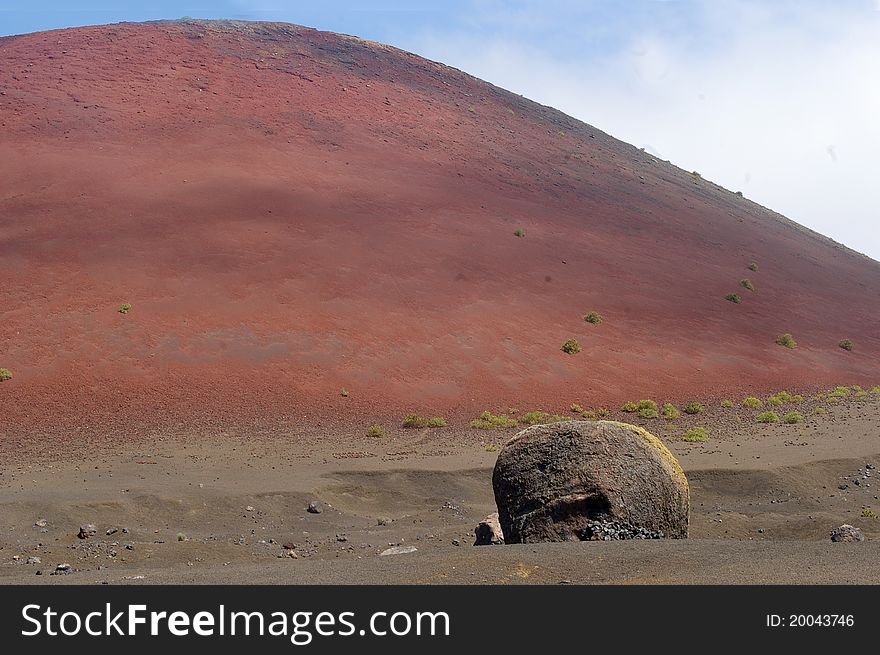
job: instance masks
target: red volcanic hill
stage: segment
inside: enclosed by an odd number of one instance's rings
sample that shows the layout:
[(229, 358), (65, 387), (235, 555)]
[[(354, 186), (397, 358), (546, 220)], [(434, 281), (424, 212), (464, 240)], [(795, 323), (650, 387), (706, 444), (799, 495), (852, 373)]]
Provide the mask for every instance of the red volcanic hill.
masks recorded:
[[(0, 385), (0, 403), (7, 435), (233, 426), (368, 421), (411, 411), (467, 417), (485, 408), (564, 409), (573, 401), (592, 406), (641, 397), (683, 400), (821, 385), (880, 382), (880, 265), (716, 185), (663, 162), (584, 123), (440, 64), (379, 44), (285, 24), (222, 22), (160, 22), (63, 30), (0, 39), (0, 364), (15, 376)], [(799, 344), (793, 351), (773, 342), (788, 331)], [(560, 351), (570, 337), (583, 347), (577, 355)], [(591, 310), (603, 315), (599, 326), (583, 321)], [(837, 346), (846, 337), (855, 343), (851, 353)], [(754, 281), (754, 292), (739, 286), (744, 277)], [(724, 299), (738, 292), (741, 305)]]

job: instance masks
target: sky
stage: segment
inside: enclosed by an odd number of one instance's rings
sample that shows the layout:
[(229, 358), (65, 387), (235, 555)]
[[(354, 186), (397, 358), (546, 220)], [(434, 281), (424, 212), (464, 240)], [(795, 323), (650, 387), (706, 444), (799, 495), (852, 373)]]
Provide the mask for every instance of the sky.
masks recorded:
[(120, 0), (0, 0), (0, 35), (92, 24), (188, 17), (286, 21), (387, 43), (457, 68), (536, 101), (557, 108), (608, 133), (748, 197), (880, 261), (880, 0), (450, 0), (446, 2), (322, 0), (159, 0), (148, 3)]

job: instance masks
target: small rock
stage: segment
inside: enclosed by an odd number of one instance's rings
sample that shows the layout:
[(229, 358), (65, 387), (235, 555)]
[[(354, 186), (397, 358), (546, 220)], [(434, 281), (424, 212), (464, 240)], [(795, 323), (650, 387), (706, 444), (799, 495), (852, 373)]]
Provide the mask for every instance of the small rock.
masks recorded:
[(67, 563), (59, 563), (56, 567), (53, 575), (70, 573), (71, 569), (71, 565)]
[(386, 526), (392, 523), (392, 519), (384, 517), (381, 517), (377, 519), (377, 525), (382, 526)]
[(336, 541), (339, 542), (347, 542), (348, 540), (347, 536), (343, 534), (337, 534), (336, 537)]
[(385, 550), (380, 553), (380, 556), (395, 555), (412, 553), (417, 551), (417, 548), (414, 546), (395, 546)]
[(475, 546), (484, 545), (499, 545), (504, 544), (504, 537), (500, 523), (498, 512), (489, 515), (475, 527)]
[(117, 531), (118, 533), (118, 528), (114, 527), (108, 529), (105, 534), (108, 536), (116, 533)]
[(451, 543), (455, 546), (460, 546), (460, 540), (458, 539), (453, 539)]
[(861, 530), (849, 524), (844, 524), (833, 530), (830, 535), (832, 542), (859, 542), (864, 541), (864, 536)]
[(34, 527), (44, 528), (48, 526), (48, 522), (45, 518), (41, 518), (34, 522)]
[(848, 484), (844, 483), (840, 483), (842, 484), (838, 485), (838, 489), (843, 490), (849, 489), (848, 488)]
[(78, 534), (78, 538), (83, 539), (89, 538), (95, 536), (97, 533), (97, 527), (93, 524), (85, 524), (80, 527)]
[(251, 512), (255, 511), (255, 509), (253, 506), (249, 505), (247, 506), (246, 507), (246, 511)]
[(291, 542), (287, 542), (282, 545), (282, 549), (283, 548), (287, 550), (293, 550), (295, 549), (297, 545), (295, 543)]
[(27, 559), (26, 563), (30, 565), (36, 565), (41, 564), (41, 557), (32, 556)]
[(323, 512), (323, 505), (320, 501), (314, 500), (308, 504), (307, 511), (314, 514), (319, 514)]

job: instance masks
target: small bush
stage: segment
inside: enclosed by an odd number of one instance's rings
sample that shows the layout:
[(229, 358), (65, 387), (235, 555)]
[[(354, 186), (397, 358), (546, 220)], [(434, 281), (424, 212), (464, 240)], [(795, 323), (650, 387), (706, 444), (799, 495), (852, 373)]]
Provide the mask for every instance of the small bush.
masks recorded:
[(652, 409), (656, 411), (658, 407), (657, 403), (653, 400), (648, 399), (644, 399), (637, 402), (637, 409), (641, 410), (644, 409)]
[(795, 403), (800, 403), (804, 402), (805, 399), (803, 395), (797, 394), (793, 396), (792, 395), (790, 402)]
[(517, 229), (514, 233), (515, 236), (520, 238), (525, 237), (525, 231), (521, 229)]
[(868, 399), (869, 393), (863, 390), (855, 393), (853, 397), (856, 400), (860, 401)]
[(709, 437), (705, 429), (701, 427), (694, 427), (687, 432), (682, 438), (684, 441), (694, 443), (700, 443), (708, 441)]
[(827, 409), (823, 407), (816, 407), (814, 410), (814, 414), (819, 415), (826, 415), (827, 413)]
[(869, 392), (872, 394), (876, 395), (880, 394), (880, 386), (875, 386), (871, 388)]
[(754, 262), (753, 262), (748, 265), (748, 269), (754, 272), (757, 272), (758, 270), (758, 265)]
[(793, 411), (785, 414), (782, 418), (783, 423), (790, 424), (795, 424), (803, 422), (804, 418), (800, 412)]
[(760, 414), (756, 417), (756, 421), (760, 423), (778, 423), (780, 419), (777, 413), (771, 411), (767, 411)]
[(349, 393), (347, 389), (343, 388), (342, 390), (341, 388), (340, 395), (343, 397), (348, 397), (349, 395)]
[(518, 408), (508, 408), (507, 412), (511, 415), (514, 415), (520, 412)]
[(757, 409), (763, 407), (763, 402), (761, 399), (754, 397), (748, 397), (743, 400), (743, 406), (752, 409)]
[(634, 402), (627, 402), (621, 407), (621, 411), (628, 413), (633, 413), (638, 411), (638, 405)]
[(771, 406), (780, 406), (783, 404), (783, 400), (777, 396), (774, 395), (767, 398), (767, 404)]
[(657, 408), (644, 407), (638, 410), (639, 416), (644, 419), (655, 419), (659, 416)]
[(368, 427), (366, 431), (366, 436), (371, 437), (381, 437), (385, 436), (386, 432), (383, 426), (375, 424)]
[(132, 308), (132, 305), (128, 303), (124, 303), (118, 307), (118, 313), (125, 314), (129, 313)]
[(584, 321), (594, 325), (597, 325), (601, 323), (603, 319), (602, 319), (601, 315), (596, 312), (590, 312), (584, 316)]
[(0, 368), (0, 382), (10, 380), (13, 378), (12, 372), (6, 368)]
[(732, 408), (734, 403), (730, 400), (726, 399), (721, 401), (720, 406), (723, 408)]
[(829, 394), (829, 398), (841, 398), (848, 397), (851, 392), (849, 388), (842, 386), (838, 386)]
[(584, 409), (580, 404), (574, 403), (570, 406), (570, 411), (574, 413), (581, 414), (584, 412)]
[(751, 280), (747, 278), (740, 281), (740, 285), (744, 288), (750, 291), (754, 291), (754, 286)]
[(741, 304), (742, 300), (742, 299), (738, 294), (732, 293), (725, 296), (725, 299), (736, 304)]
[(795, 349), (797, 345), (796, 341), (790, 333), (787, 333), (780, 335), (776, 338), (775, 342), (779, 345), (783, 346), (790, 349)]
[(187, 541), (187, 537), (185, 533), (179, 532), (176, 536), (178, 542), (183, 542)]
[(584, 418), (588, 420), (596, 420), (597, 418), (597, 412), (595, 412), (590, 410), (586, 410), (582, 412), (583, 419)]
[(494, 444), (487, 444), (484, 448), (486, 452), (496, 452), (500, 449), (497, 448), (499, 447)]
[(839, 343), (839, 347), (843, 349), (848, 351), (852, 351), (853, 349), (853, 343), (852, 341), (848, 339), (844, 339)]
[(665, 403), (663, 407), (662, 417), (668, 420), (672, 420), (676, 419), (680, 417), (680, 412), (678, 408), (672, 403)]
[(577, 340), (573, 339), (569, 339), (565, 341), (561, 348), (562, 351), (568, 354), (575, 354), (580, 353), (582, 349)]
[(425, 418), (414, 414), (410, 414), (405, 417), (402, 424), (403, 428), (417, 428), (438, 427), (442, 427), (447, 424), (445, 419), (441, 417)]
[(531, 411), (523, 414), (520, 418), (521, 422), (528, 425), (532, 425), (552, 423), (571, 420), (570, 417), (551, 414), (543, 411)]
[(873, 519), (877, 517), (876, 512), (869, 508), (863, 508), (861, 511), (859, 516), (862, 518), (866, 518)]
[(604, 408), (598, 408), (596, 411), (596, 416), (600, 418), (604, 418), (610, 415), (610, 413), (611, 413), (609, 409), (602, 407)]
[(813, 401), (818, 402), (824, 402), (826, 399), (826, 395), (823, 393), (816, 393), (812, 398)]
[(701, 174), (697, 171), (692, 171), (691, 174), (694, 177), (699, 179), (701, 178)]
[(702, 413), (704, 409), (703, 405), (699, 403), (690, 403), (685, 406), (684, 410), (686, 414), (692, 415), (696, 415)]
[(518, 424), (517, 420), (508, 416), (498, 415), (493, 415), (490, 411), (486, 411), (481, 414), (479, 418), (473, 420), (469, 425), (473, 428), (486, 430), (497, 429), (502, 429), (514, 427)]

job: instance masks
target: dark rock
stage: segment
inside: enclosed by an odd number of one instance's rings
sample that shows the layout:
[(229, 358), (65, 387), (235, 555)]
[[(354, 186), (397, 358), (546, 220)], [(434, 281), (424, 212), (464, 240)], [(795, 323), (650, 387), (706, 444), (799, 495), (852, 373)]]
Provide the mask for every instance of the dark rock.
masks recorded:
[(526, 543), (583, 539), (600, 533), (618, 538), (651, 538), (656, 534), (671, 538), (686, 538), (688, 534), (689, 508), (689, 491), (686, 477), (676, 459), (656, 437), (636, 426), (610, 421), (572, 421), (531, 427), (519, 433), (504, 446), (498, 457), (493, 474), (493, 486), (505, 543)]
[(832, 530), (830, 537), (832, 542), (859, 542), (864, 541), (864, 536), (861, 530), (849, 524), (844, 524)]
[(95, 536), (97, 533), (97, 527), (93, 524), (85, 524), (80, 527), (78, 534), (78, 538), (83, 539), (89, 538)]
[(499, 545), (504, 544), (504, 536), (499, 519), (499, 513), (492, 513), (480, 522), (475, 529), (475, 546), (484, 545)]
[(319, 514), (323, 512), (323, 504), (319, 501), (315, 500), (310, 502), (307, 508), (307, 512), (315, 514)]

